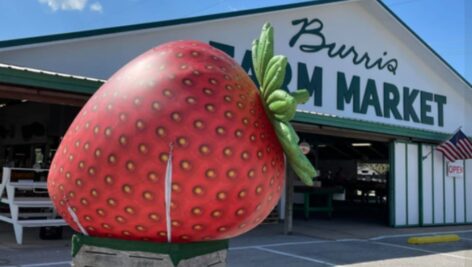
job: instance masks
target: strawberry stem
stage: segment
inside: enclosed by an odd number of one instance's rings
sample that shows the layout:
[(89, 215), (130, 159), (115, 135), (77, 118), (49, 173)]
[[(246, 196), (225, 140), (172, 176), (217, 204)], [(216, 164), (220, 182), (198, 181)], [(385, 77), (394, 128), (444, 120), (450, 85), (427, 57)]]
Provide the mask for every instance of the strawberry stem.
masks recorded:
[(288, 162), (294, 171), (305, 184), (311, 186), (313, 185), (313, 179), (316, 175), (316, 171), (311, 163), (301, 151), (298, 144), (299, 138), (289, 121), (295, 116), (297, 104), (305, 103), (309, 98), (309, 92), (304, 89), (289, 93), (281, 89), (285, 76), (285, 72), (287, 64), (287, 57), (280, 55), (273, 56), (273, 28), (269, 23), (265, 23), (259, 39), (254, 40), (252, 47), (252, 56), (255, 73), (260, 86), (260, 96), (267, 114), (274, 128), (279, 141), (285, 153)]

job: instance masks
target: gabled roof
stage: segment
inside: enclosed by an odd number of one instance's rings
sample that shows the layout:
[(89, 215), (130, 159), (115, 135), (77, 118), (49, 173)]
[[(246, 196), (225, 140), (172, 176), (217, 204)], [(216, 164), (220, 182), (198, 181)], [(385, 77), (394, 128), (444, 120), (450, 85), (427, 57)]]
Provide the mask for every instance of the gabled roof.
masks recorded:
[[(434, 63), (435, 70), (448, 78), (454, 86), (458, 87), (472, 97), (472, 85), (458, 73), (434, 51), (416, 34), (379, 0), (322, 0), (313, 2), (308, 2), (242, 11), (182, 19), (93, 30), (13, 40), (0, 42), (0, 52), (25, 47), (35, 47), (57, 42), (72, 42), (113, 35), (125, 35), (132, 32), (146, 31), (165, 26), (175, 26), (183, 24), (230, 18), (296, 8), (300, 8), (324, 4), (334, 4), (342, 2), (354, 2), (361, 3), (375, 11), (382, 20), (382, 23), (386, 23), (391, 28), (395, 28), (395, 34), (402, 34), (402, 40), (419, 48), (430, 64)], [(55, 90), (72, 92), (90, 95), (98, 89), (105, 81), (96, 79), (14, 66), (0, 64), (0, 83), (6, 83)], [(447, 137), (448, 133), (417, 129), (409, 127), (397, 126), (374, 122), (302, 112), (298, 112), (295, 121), (371, 132), (383, 134), (408, 137), (421, 140), (442, 141)]]
[(155, 28), (160, 27), (178, 25), (182, 24), (206, 21), (224, 18), (236, 17), (246, 15), (256, 14), (282, 10), (301, 7), (317, 5), (330, 3), (350, 1), (351, 0), (316, 0), (312, 1), (283, 5), (245, 10), (223, 13), (200, 16), (187, 18), (138, 24), (130, 25), (83, 31), (34, 37), (2, 41), (0, 41), (0, 49), (18, 46), (29, 45), (47, 42), (58, 41), (79, 38), (98, 36), (100, 35), (121, 33)]
[[(29, 46), (37, 44), (83, 38), (112, 34), (116, 34), (151, 29), (165, 26), (169, 26), (227, 18), (277, 11), (288, 9), (304, 7), (341, 2), (360, 1), (363, 0), (317, 0), (315, 1), (305, 2), (283, 5), (246, 10), (224, 13), (172, 20), (138, 24), (83, 31), (43, 36), (10, 40), (0, 41), (0, 51), (13, 49), (20, 46)], [(375, 0), (380, 6), (411, 34), (443, 64), (448, 69), (470, 89), (472, 90), (472, 85), (459, 73), (437, 53), (409, 27), (397, 16), (380, 0)]]

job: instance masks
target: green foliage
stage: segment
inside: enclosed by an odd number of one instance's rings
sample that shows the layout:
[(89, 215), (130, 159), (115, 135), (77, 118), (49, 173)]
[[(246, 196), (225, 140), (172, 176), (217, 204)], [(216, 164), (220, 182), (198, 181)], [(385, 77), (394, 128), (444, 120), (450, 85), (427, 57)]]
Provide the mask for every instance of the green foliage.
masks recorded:
[(281, 89), (285, 76), (285, 72), (287, 64), (287, 58), (282, 55), (273, 55), (273, 28), (268, 22), (263, 26), (260, 38), (255, 40), (252, 47), (252, 53), (253, 63), (257, 79), (261, 87), (260, 94), (266, 110), (287, 158), (287, 161), (295, 172), (306, 185), (313, 186), (313, 179), (316, 175), (316, 171), (311, 163), (301, 151), (298, 144), (299, 140), (298, 136), (289, 122), (295, 116), (297, 104), (305, 103), (309, 99), (309, 95), (308, 91), (304, 89), (289, 93)]

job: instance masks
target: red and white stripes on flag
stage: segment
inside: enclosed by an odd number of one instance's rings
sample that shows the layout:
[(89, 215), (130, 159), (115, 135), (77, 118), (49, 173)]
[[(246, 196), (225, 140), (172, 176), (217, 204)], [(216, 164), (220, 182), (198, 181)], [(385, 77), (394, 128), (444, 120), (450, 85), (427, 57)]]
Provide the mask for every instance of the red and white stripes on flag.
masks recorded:
[(455, 134), (448, 140), (447, 140), (435, 148), (439, 151), (446, 157), (448, 161), (453, 162), (460, 159), (468, 159), (472, 158), (472, 143), (463, 132), (459, 128), (459, 131)]

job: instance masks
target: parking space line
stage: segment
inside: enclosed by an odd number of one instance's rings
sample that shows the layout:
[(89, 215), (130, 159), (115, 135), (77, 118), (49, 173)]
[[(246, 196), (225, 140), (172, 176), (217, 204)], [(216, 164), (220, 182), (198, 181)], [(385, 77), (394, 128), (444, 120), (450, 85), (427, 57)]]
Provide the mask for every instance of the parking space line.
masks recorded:
[(278, 243), (270, 244), (259, 246), (257, 247), (263, 247), (265, 248), (270, 247), (285, 246), (300, 245), (313, 244), (317, 244), (326, 243), (330, 241), (328, 240), (318, 240), (314, 241), (306, 241), (294, 242), (290, 242)]
[(294, 258), (306, 261), (317, 263), (329, 266), (336, 266), (338, 265), (329, 262), (312, 258), (303, 256), (295, 255), (297, 254), (288, 253), (280, 251), (262, 247), (258, 247), (257, 249), (263, 251), (265, 251), (271, 253), (280, 255)]
[(364, 242), (367, 240), (363, 239), (338, 239), (334, 241), (338, 242)]
[(453, 254), (440, 252), (438, 251), (429, 250), (418, 248), (389, 243), (377, 241), (373, 241), (372, 243), (381, 245), (395, 247), (410, 250), (422, 252), (430, 254), (436, 254), (450, 257), (457, 258), (463, 260), (472, 260), (472, 258), (466, 257), (461, 256)]
[(456, 231), (452, 231), (436, 232), (414, 233), (405, 234), (391, 235), (387, 235), (379, 236), (367, 239), (373, 241), (385, 239), (390, 238), (408, 237), (415, 236), (424, 236), (431, 235), (450, 234), (470, 233), (472, 233), (472, 230), (460, 230)]
[(250, 249), (254, 249), (262, 247), (268, 247), (287, 246), (296, 245), (315, 244), (320, 244), (329, 242), (333, 242), (329, 240), (317, 240), (315, 241), (308, 241), (292, 242), (276, 243), (260, 245), (246, 246), (234, 247), (230, 247), (229, 250), (239, 250)]
[(472, 241), (472, 238), (467, 238), (460, 236), (460, 238), (465, 240)]
[(47, 266), (64, 265), (66, 264), (69, 265), (71, 264), (71, 261), (64, 261), (60, 262), (50, 262), (44, 263), (32, 264), (28, 264), (20, 265), (20, 267), (34, 267)]
[(358, 239), (340, 239), (336, 240), (320, 240), (308, 241), (290, 242), (276, 243), (260, 245), (246, 246), (234, 247), (230, 247), (229, 250), (242, 250), (247, 249), (266, 248), (272, 247), (287, 246), (299, 245), (320, 244), (326, 243), (343, 242), (366, 242), (366, 240)]

